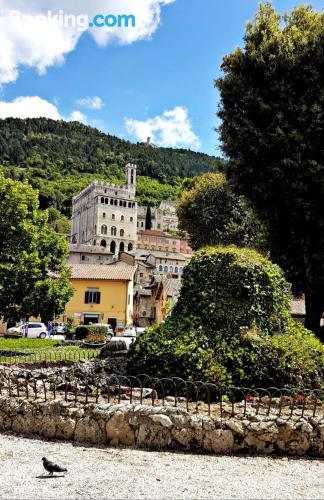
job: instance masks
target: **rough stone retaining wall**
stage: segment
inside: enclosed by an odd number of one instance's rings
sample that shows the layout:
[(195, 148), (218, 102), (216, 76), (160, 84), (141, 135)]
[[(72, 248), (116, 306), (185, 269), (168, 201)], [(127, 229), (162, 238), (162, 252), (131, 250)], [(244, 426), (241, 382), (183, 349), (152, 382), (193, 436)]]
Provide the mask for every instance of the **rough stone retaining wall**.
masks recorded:
[(129, 446), (156, 449), (172, 449), (194, 451), (206, 451), (218, 454), (247, 453), (282, 453), (292, 455), (324, 456), (324, 418), (309, 417), (279, 418), (253, 415), (222, 420), (199, 415), (189, 415), (184, 409), (171, 407), (156, 407), (127, 404), (97, 404), (79, 405), (72, 402), (59, 401), (43, 402), (2, 397), (0, 399), (0, 431), (11, 431), (16, 433), (102, 445), (119, 446)]

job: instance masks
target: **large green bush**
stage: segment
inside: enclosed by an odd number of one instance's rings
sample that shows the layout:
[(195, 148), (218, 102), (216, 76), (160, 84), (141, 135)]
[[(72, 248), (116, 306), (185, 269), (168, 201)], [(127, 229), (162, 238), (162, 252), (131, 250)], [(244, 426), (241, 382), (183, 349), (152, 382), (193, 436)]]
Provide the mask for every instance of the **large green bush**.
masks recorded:
[(147, 373), (156, 377), (177, 376), (187, 379), (204, 379), (220, 384), (230, 384), (254, 386), (321, 386), (324, 372), (324, 350), (322, 344), (313, 337), (311, 333), (294, 323), (289, 314), (289, 287), (280, 268), (255, 251), (233, 247), (204, 248), (196, 253), (184, 272), (183, 283), (179, 300), (171, 315), (163, 325), (145, 331), (131, 348), (129, 355), (129, 370), (133, 373)]
[(268, 259), (252, 249), (241, 249), (232, 247), (207, 247), (196, 253), (186, 268), (183, 277), (183, 284), (180, 297), (169, 322), (171, 328), (174, 324), (175, 330), (198, 328), (208, 337), (208, 344), (213, 347), (223, 340), (231, 341), (242, 332), (252, 329), (265, 333), (272, 334), (286, 330), (290, 321), (289, 306), (289, 286), (280, 268), (271, 263)]

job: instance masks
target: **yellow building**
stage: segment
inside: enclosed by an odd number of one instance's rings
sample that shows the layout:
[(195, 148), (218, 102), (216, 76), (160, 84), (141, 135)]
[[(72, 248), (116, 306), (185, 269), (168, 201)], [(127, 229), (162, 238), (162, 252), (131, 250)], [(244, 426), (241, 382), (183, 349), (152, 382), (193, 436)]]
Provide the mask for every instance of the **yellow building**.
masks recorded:
[(75, 291), (73, 296), (67, 304), (65, 309), (64, 320), (72, 318), (74, 325), (96, 323), (109, 323), (114, 328), (120, 329), (132, 323), (133, 307), (133, 283), (136, 267), (121, 261), (105, 265), (89, 264), (85, 265), (83, 264), (71, 265), (72, 276), (71, 280), (71, 284)]

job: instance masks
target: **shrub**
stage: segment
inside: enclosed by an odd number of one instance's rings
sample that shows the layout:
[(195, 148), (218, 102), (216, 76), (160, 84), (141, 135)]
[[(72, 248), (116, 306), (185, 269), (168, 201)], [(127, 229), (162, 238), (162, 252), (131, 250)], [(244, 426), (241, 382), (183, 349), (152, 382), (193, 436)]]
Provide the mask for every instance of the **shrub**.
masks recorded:
[(324, 349), (321, 343), (315, 339), (311, 333), (296, 324), (290, 317), (289, 304), (289, 286), (280, 268), (255, 251), (230, 247), (205, 248), (196, 254), (186, 268), (183, 277), (183, 283), (179, 300), (165, 324), (146, 330), (131, 347), (129, 353), (129, 371), (134, 374), (143, 373), (158, 377), (175, 376), (187, 379), (208, 380), (221, 385), (272, 386), (301, 386), (320, 387), (323, 382), (323, 363)]

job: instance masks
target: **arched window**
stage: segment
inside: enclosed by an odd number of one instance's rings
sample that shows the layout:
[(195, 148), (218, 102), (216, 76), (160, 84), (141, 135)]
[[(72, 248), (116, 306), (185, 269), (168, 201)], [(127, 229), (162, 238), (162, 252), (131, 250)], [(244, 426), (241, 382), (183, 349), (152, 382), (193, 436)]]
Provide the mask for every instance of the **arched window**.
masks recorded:
[(107, 198), (105, 198), (105, 204), (109, 205), (107, 204), (109, 204), (109, 199)]
[(103, 205), (105, 201), (104, 197), (101, 197), (101, 202)]
[(170, 266), (170, 272), (173, 273), (173, 266)]
[(106, 214), (107, 213), (103, 212), (102, 217), (105, 218), (106, 218)]
[(123, 207), (127, 207), (127, 203), (125, 200), (123, 203)]
[(130, 217), (130, 222), (133, 222), (133, 217)]
[(133, 250), (133, 245), (134, 244), (130, 243), (128, 245), (128, 250), (129, 252)]
[(159, 272), (163, 272), (163, 267), (161, 264), (159, 267)]
[(120, 237), (124, 237), (124, 233), (125, 233), (123, 229), (121, 229), (120, 232)]
[(110, 252), (114, 254), (115, 254), (116, 249), (116, 245), (115, 241), (112, 241), (110, 245)]
[(124, 247), (124, 242), (121, 242), (119, 247), (119, 251), (122, 252), (124, 252), (125, 246)]
[(182, 273), (183, 272), (183, 268), (181, 266), (179, 269), (179, 273)]
[(111, 229), (111, 234), (112, 236), (116, 236), (117, 234), (117, 228), (113, 226)]
[(119, 205), (118, 204), (118, 200), (117, 199), (115, 200), (114, 201), (115, 206)]
[(179, 271), (178, 267), (176, 265), (175, 269), (175, 273), (178, 273)]
[(121, 219), (121, 221), (124, 221), (124, 216), (122, 214)]
[(103, 239), (100, 244), (100, 246), (104, 247), (105, 248), (106, 248), (107, 244), (105, 240)]
[(168, 270), (168, 266), (165, 266), (164, 268), (164, 272), (166, 272), (167, 274)]
[(115, 218), (115, 214), (112, 214), (112, 220), (115, 220), (116, 216)]
[(119, 206), (122, 207), (123, 206), (123, 202), (121, 199), (119, 202)]
[(114, 200), (112, 199), (110, 199), (110, 205), (113, 205), (114, 204)]
[(130, 201), (128, 204), (128, 208), (131, 208), (132, 207), (132, 203)]
[(107, 225), (102, 225), (101, 228), (101, 234), (103, 235), (107, 235), (108, 230)]

